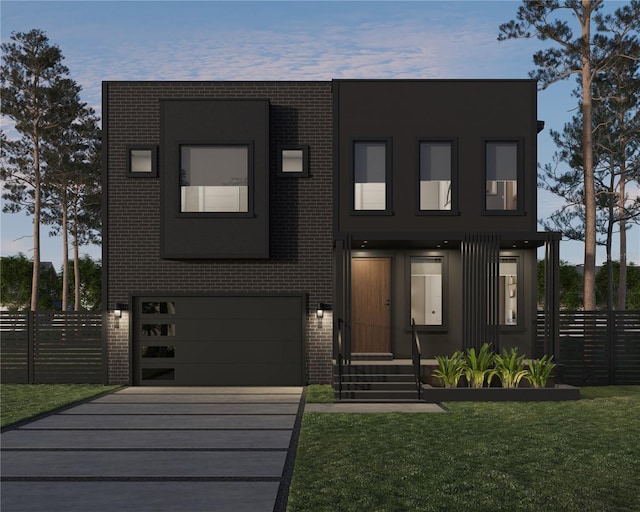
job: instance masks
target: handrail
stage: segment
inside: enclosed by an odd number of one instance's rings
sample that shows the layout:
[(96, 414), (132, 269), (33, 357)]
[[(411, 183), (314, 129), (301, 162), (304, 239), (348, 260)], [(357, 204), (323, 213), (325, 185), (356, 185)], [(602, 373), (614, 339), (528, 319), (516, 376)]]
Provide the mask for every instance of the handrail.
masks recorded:
[(418, 400), (422, 399), (421, 398), (421, 383), (420, 379), (421, 367), (421, 357), (422, 353), (421, 349), (421, 345), (416, 326), (414, 318), (411, 322), (412, 328), (412, 353), (414, 372), (414, 376), (417, 390), (418, 394)]
[(340, 318), (338, 318), (337, 323), (337, 353), (338, 375), (338, 397), (341, 401), (342, 397), (343, 369), (342, 368), (344, 357), (343, 353), (342, 338), (342, 332), (343, 320)]

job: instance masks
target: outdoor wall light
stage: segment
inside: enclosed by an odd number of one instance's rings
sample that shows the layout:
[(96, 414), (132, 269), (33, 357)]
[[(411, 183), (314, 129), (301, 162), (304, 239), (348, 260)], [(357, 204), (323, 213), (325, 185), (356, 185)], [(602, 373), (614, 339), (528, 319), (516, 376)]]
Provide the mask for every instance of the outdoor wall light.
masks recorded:
[(124, 311), (128, 310), (128, 304), (124, 303), (116, 303), (115, 305), (114, 314), (116, 318), (122, 318), (122, 311)]
[(317, 312), (316, 310), (317, 317), (320, 321), (323, 317), (325, 311), (330, 311), (332, 310), (332, 306), (331, 304), (323, 303), (322, 302), (318, 304)]

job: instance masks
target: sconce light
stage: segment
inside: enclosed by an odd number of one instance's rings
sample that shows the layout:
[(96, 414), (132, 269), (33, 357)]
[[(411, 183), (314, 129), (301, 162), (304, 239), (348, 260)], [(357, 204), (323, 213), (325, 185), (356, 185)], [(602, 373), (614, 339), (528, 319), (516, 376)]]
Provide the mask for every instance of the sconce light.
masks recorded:
[(122, 318), (122, 311), (124, 311), (128, 310), (128, 304), (124, 303), (120, 303), (118, 301), (115, 305), (114, 314), (116, 318)]
[(332, 310), (332, 306), (331, 304), (323, 303), (322, 302), (318, 304), (317, 312), (316, 310), (317, 317), (320, 321), (323, 317), (325, 311), (330, 311)]

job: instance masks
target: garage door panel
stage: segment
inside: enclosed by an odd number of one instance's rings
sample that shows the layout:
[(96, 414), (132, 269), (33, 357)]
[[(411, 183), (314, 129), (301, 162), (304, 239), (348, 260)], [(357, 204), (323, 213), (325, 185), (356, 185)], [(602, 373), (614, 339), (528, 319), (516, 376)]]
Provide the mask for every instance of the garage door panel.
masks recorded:
[(257, 340), (248, 341), (218, 340), (209, 342), (187, 341), (164, 345), (156, 343), (146, 344), (147, 340), (142, 340), (141, 349), (141, 355), (147, 354), (153, 357), (143, 357), (144, 364), (158, 364), (162, 365), (167, 361), (172, 361), (176, 363), (198, 363), (205, 360), (215, 363), (266, 363), (278, 363), (282, 362), (293, 363), (300, 361), (301, 355), (301, 349), (299, 341), (294, 340), (290, 342)]
[(288, 296), (184, 297), (141, 297), (135, 299), (133, 330), (134, 354), (134, 382), (143, 385), (269, 385), (304, 385), (304, 328), (305, 300), (303, 295)]
[(290, 386), (292, 380), (299, 380), (300, 368), (299, 364), (282, 364), (277, 367), (267, 363), (246, 365), (239, 370), (238, 366), (228, 365), (220, 365), (203, 363), (188, 365), (174, 365), (174, 380), (163, 379), (164, 375), (160, 374), (160, 379), (141, 380), (141, 384), (154, 386), (161, 385), (208, 386), (264, 386), (265, 382), (270, 382), (269, 386)]
[(170, 299), (176, 303), (176, 314), (183, 318), (236, 319), (293, 319), (300, 318), (299, 312), (300, 302), (299, 297), (270, 297), (268, 301), (263, 297), (210, 297), (206, 298), (200, 297), (179, 297)]
[(164, 323), (148, 322), (144, 319), (140, 329), (141, 340), (152, 339), (163, 339), (178, 338), (191, 341), (209, 341), (214, 342), (221, 339), (242, 341), (257, 340), (286, 341), (297, 342), (300, 338), (300, 326), (301, 320), (299, 316), (295, 321), (284, 321), (284, 319), (268, 319), (257, 321), (253, 319), (246, 319), (242, 321), (235, 319), (210, 319), (176, 320)]

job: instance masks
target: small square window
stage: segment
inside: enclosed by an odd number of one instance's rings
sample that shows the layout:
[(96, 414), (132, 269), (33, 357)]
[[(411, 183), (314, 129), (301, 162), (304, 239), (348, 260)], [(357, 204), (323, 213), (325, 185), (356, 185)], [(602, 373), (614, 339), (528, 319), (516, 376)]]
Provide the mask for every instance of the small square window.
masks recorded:
[(129, 146), (127, 149), (127, 156), (128, 162), (127, 175), (131, 177), (157, 177), (157, 150), (156, 146)]
[(309, 177), (308, 160), (308, 146), (304, 145), (305, 146), (289, 146), (280, 148), (278, 155), (278, 165), (277, 172), (280, 177)]

